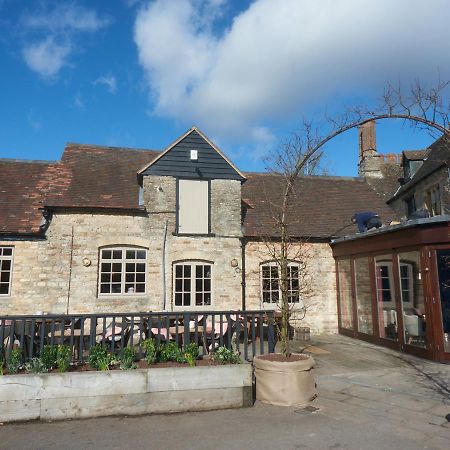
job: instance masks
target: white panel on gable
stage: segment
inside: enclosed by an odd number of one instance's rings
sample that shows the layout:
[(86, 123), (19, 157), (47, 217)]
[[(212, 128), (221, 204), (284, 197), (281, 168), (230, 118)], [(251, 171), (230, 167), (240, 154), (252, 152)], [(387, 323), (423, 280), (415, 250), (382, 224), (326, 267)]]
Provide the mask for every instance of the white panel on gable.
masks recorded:
[(184, 234), (208, 234), (209, 230), (209, 185), (208, 181), (200, 180), (187, 180), (179, 179), (178, 206), (178, 232)]

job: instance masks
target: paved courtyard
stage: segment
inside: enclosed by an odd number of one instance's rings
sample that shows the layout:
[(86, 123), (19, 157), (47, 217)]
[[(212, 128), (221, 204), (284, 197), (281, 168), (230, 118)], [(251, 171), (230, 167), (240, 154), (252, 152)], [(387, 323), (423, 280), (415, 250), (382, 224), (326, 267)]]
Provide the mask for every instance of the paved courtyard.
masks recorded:
[[(119, 449), (130, 448), (165, 449), (318, 449), (450, 449), (450, 424), (445, 417), (450, 411), (450, 366), (429, 362), (341, 336), (320, 336), (313, 339), (311, 351), (315, 357), (319, 396), (312, 404), (317, 410), (308, 409), (273, 407), (256, 402), (253, 408), (180, 414), (137, 417), (119, 417), (48, 423), (5, 424), (0, 427), (0, 448), (29, 449), (67, 448), (72, 449)], [(293, 343), (299, 349), (299, 343)]]

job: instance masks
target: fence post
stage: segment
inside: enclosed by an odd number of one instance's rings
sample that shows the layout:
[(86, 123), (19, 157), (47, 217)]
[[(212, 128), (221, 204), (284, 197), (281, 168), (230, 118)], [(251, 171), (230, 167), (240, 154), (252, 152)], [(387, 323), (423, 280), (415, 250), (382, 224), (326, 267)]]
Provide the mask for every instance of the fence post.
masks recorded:
[(190, 313), (185, 313), (184, 312), (183, 317), (184, 334), (183, 339), (183, 351), (190, 343)]
[(268, 352), (270, 353), (274, 353), (275, 349), (275, 342), (274, 321), (274, 316), (273, 311), (269, 311), (268, 314)]

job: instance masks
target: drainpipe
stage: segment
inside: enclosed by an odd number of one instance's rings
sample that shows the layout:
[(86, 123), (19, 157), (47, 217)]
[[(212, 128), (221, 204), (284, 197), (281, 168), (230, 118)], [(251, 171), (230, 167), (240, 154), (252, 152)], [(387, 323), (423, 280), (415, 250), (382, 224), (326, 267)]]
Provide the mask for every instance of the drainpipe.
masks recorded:
[(162, 301), (163, 307), (163, 311), (166, 311), (166, 270), (165, 272), (166, 266), (166, 247), (167, 235), (168, 221), (166, 218), (164, 226), (164, 230), (162, 246), (162, 259), (161, 263), (162, 277), (162, 287), (163, 297)]
[(247, 241), (245, 238), (241, 238), (241, 261), (242, 259), (241, 268), (241, 297), (242, 295), (241, 302), (242, 310), (245, 311), (246, 309), (246, 253), (245, 255)]
[(67, 297), (66, 314), (69, 314), (70, 294), (71, 286), (72, 271), (73, 261), (73, 252), (74, 232), (74, 227), (72, 224), (71, 231), (71, 237), (70, 256), (69, 269), (68, 288)]

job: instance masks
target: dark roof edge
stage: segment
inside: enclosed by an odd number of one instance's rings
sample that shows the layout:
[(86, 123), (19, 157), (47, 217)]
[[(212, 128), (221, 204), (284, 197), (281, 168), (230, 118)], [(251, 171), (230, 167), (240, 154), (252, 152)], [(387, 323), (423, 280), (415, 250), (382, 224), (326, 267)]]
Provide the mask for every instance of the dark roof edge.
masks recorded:
[(136, 213), (147, 214), (147, 209), (139, 207), (134, 208), (124, 207), (114, 207), (92, 206), (85, 206), (63, 205), (45, 205), (41, 208), (51, 211), (62, 210), (72, 210), (93, 211), (116, 212), (127, 213), (131, 214)]
[(427, 218), (408, 220), (399, 224), (385, 226), (377, 229), (368, 231), (363, 233), (358, 233), (330, 240), (332, 245), (357, 240), (363, 238), (375, 236), (388, 233), (393, 232), (404, 229), (417, 227), (429, 225), (435, 225), (450, 222), (450, 215), (441, 215)]
[(40, 240), (45, 239), (45, 237), (44, 233), (40, 232), (16, 232), (0, 231), (0, 239), (3, 240), (20, 240), (35, 239)]

